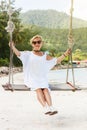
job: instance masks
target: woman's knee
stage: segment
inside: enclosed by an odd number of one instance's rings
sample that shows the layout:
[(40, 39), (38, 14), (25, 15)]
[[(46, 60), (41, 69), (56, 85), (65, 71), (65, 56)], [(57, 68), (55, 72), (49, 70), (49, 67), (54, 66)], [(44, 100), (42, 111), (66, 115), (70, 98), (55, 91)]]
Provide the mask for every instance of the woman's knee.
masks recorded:
[(41, 88), (40, 88), (36, 90), (35, 89), (37, 96), (37, 97), (42, 96), (43, 96), (44, 93), (43, 92)]
[(45, 93), (49, 93), (49, 92), (48, 88), (44, 88), (43, 91)]
[(41, 93), (42, 92), (41, 88), (39, 88), (35, 90), (37, 94), (38, 93)]

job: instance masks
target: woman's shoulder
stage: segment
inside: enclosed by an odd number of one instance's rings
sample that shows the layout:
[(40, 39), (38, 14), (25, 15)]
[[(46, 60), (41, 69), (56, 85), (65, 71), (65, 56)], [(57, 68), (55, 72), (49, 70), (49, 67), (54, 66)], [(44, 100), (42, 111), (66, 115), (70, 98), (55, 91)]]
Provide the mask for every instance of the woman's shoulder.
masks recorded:
[(28, 56), (31, 54), (31, 51), (26, 50), (24, 51), (20, 51), (20, 55), (21, 54), (20, 56)]
[(31, 52), (32, 51), (25, 50), (23, 51), (19, 51), (22, 53), (26, 54), (30, 54)]
[(22, 52), (26, 53), (30, 53), (32, 51), (25, 50)]

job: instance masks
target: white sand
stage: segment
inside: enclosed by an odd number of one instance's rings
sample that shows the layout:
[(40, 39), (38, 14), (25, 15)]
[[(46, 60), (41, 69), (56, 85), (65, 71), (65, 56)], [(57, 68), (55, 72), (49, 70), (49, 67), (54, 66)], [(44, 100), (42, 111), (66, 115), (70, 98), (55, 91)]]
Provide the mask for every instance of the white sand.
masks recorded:
[[(41, 107), (36, 98), (36, 95), (34, 91), (21, 92), (13, 91), (15, 92), (5, 91), (1, 86), (1, 84), (3, 84), (7, 83), (8, 79), (7, 77), (3, 77), (1, 78), (0, 79), (0, 130), (49, 130), (78, 130), (87, 130), (87, 91), (78, 91), (74, 92), (70, 91), (52, 91), (51, 93), (53, 101), (54, 106), (58, 109), (59, 113), (53, 116), (44, 115), (42, 107)], [(15, 77), (16, 83), (19, 82), (17, 83), (23, 82), (23, 78), (22, 80), (20, 74), (16, 74)]]

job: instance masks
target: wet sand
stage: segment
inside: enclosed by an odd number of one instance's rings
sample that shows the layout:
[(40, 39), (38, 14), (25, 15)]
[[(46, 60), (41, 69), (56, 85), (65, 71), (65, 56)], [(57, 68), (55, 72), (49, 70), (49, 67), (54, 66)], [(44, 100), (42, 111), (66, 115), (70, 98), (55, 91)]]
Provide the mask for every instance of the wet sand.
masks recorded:
[[(87, 90), (84, 91), (84, 90), (74, 92), (70, 91), (52, 91), (51, 93), (54, 106), (58, 109), (59, 113), (55, 115), (51, 116), (47, 115), (44, 115), (42, 107), (39, 103), (36, 98), (36, 95), (34, 91), (20, 92), (16, 91), (12, 92), (8, 91), (4, 91), (4, 90), (1, 86), (3, 84), (7, 83), (8, 81), (8, 77), (0, 77), (0, 126), (0, 130), (49, 130), (78, 130), (87, 130)], [(21, 73), (19, 73), (14, 76), (16, 83), (23, 83), (23, 79), (22, 78), (23, 74)]]

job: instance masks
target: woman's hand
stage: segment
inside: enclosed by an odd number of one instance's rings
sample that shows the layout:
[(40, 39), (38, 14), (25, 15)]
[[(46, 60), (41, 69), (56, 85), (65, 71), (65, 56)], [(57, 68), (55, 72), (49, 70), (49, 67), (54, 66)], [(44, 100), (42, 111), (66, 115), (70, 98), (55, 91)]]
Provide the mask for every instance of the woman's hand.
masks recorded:
[(15, 46), (13, 41), (11, 42), (9, 42), (9, 48), (10, 46), (13, 50), (14, 45)]
[(16, 55), (19, 56), (20, 56), (20, 52), (15, 46), (13, 41), (11, 42), (9, 42), (9, 47), (11, 47), (11, 48)]
[(65, 57), (71, 54), (71, 48), (69, 48), (69, 50), (68, 48), (64, 54), (63, 54)]

